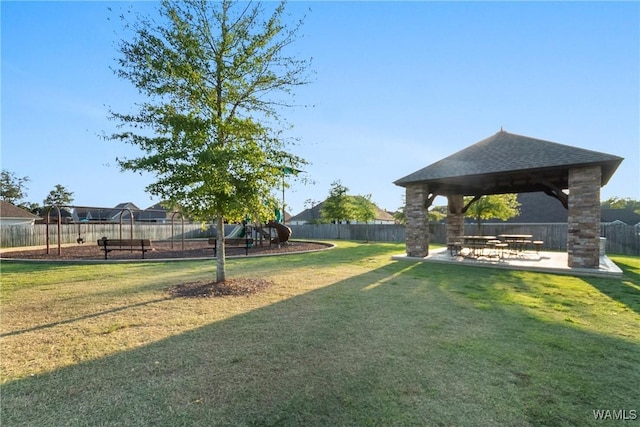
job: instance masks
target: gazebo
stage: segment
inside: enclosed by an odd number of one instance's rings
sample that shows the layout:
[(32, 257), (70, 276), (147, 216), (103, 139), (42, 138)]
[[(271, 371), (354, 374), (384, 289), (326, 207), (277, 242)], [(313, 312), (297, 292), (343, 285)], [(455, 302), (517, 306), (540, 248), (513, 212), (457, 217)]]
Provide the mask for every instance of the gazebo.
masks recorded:
[[(464, 214), (471, 204), (484, 195), (543, 191), (548, 195), (559, 200), (568, 211), (568, 234), (567, 238), (568, 264), (570, 268), (599, 268), (600, 208), (600, 188), (607, 183), (623, 159), (617, 156), (509, 133), (501, 129), (499, 132), (439, 161), (399, 179), (393, 183), (406, 189), (406, 254), (411, 257), (426, 257), (428, 253), (429, 238), (427, 210), (437, 196), (446, 196), (448, 201), (447, 237), (451, 240), (464, 233)], [(465, 206), (463, 202), (463, 196), (473, 196), (472, 201)]]

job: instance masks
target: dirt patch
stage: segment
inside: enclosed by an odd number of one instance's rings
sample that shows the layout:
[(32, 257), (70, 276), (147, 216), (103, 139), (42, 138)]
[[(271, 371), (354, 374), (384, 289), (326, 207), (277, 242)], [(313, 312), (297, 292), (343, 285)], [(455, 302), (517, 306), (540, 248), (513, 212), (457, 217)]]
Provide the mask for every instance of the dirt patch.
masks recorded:
[(254, 278), (234, 278), (219, 283), (206, 281), (193, 282), (174, 286), (169, 289), (169, 294), (173, 297), (228, 297), (249, 296), (269, 288), (273, 283), (264, 279)]
[[(57, 245), (51, 245), (48, 255), (45, 248), (0, 252), (0, 259), (29, 259), (52, 260), (104, 260), (104, 251), (95, 243), (76, 244), (62, 247), (59, 256)], [(145, 259), (209, 258), (214, 258), (212, 247), (204, 240), (197, 241), (177, 241), (173, 243), (164, 241), (152, 242), (152, 249), (145, 253)], [(290, 253), (319, 250), (328, 248), (326, 244), (311, 242), (300, 242), (294, 241), (281, 245), (271, 244), (267, 241), (260, 245), (259, 243), (249, 249), (249, 255), (261, 255)], [(113, 251), (108, 253), (108, 259), (116, 260), (133, 259), (141, 259), (143, 254), (139, 251), (122, 250), (124, 251)], [(245, 256), (245, 248), (227, 246), (226, 251), (227, 257), (234, 256)]]

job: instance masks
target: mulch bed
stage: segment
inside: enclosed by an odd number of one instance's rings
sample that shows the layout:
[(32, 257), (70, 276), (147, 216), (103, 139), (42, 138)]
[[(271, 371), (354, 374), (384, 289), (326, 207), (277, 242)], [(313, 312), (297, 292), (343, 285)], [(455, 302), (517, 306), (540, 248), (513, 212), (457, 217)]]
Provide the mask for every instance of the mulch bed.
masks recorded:
[(174, 286), (169, 289), (169, 294), (173, 297), (229, 297), (248, 296), (257, 293), (270, 287), (273, 283), (264, 279), (254, 278), (235, 278), (233, 279), (228, 279), (223, 282), (193, 282)]
[[(71, 260), (104, 260), (104, 251), (97, 246), (97, 242), (62, 247), (60, 256), (56, 245), (50, 245), (49, 254), (46, 253), (46, 249), (37, 249), (5, 252), (0, 254), (0, 258), (7, 259)], [(213, 258), (213, 248), (208, 245), (206, 240), (200, 241), (185, 241), (183, 246), (181, 241), (175, 241), (171, 248), (171, 242), (159, 241), (152, 242), (153, 249), (145, 253), (145, 259), (208, 258)], [(256, 255), (277, 254), (308, 251), (324, 249), (328, 246), (320, 243), (292, 241), (282, 245), (272, 245), (265, 241), (262, 245), (258, 244), (249, 249), (249, 256)], [(114, 260), (135, 259), (141, 259), (143, 254), (139, 251), (113, 251), (108, 253), (108, 259)], [(226, 247), (226, 256), (245, 256), (245, 248), (231, 247)]]

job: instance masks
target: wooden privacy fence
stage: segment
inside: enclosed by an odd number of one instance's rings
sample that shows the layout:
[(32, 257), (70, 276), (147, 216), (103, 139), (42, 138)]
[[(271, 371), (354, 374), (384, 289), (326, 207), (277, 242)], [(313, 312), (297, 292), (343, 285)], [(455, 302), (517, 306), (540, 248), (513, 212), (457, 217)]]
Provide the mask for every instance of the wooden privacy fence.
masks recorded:
[[(97, 244), (97, 240), (104, 236), (114, 239), (124, 238), (147, 239), (154, 241), (176, 239), (206, 238), (213, 235), (211, 226), (204, 229), (200, 224), (184, 224), (184, 232), (181, 223), (176, 223), (172, 228), (171, 224), (133, 224), (133, 236), (131, 236), (131, 224), (123, 223), (121, 228), (119, 224), (91, 223), (81, 223), (79, 224), (62, 224), (60, 243), (76, 243), (80, 237), (87, 244)], [(5, 247), (41, 246), (46, 245), (46, 224), (38, 224), (34, 225), (0, 225), (0, 247)], [(49, 224), (49, 239), (50, 245), (58, 245), (58, 233), (57, 224)]]
[(348, 240), (359, 240), (366, 241), (368, 232), (368, 240), (374, 241), (401, 242), (405, 241), (405, 229), (404, 225), (396, 224), (389, 224), (385, 225), (377, 224), (338, 225), (332, 224), (308, 224), (303, 225), (288, 225), (292, 230), (292, 239), (308, 239), (331, 240), (339, 239)]
[[(343, 240), (397, 242), (405, 242), (405, 226), (398, 224), (350, 224), (346, 225), (324, 224), (290, 225), (293, 239)], [(545, 224), (513, 224), (489, 223), (482, 226), (481, 234), (488, 235), (513, 234), (531, 234), (534, 240), (544, 240), (544, 249), (553, 250), (567, 250), (567, 223)], [(184, 233), (181, 224), (177, 223), (172, 229), (171, 224), (134, 224), (133, 238), (155, 241), (177, 239), (207, 238), (214, 236), (213, 226), (203, 228), (200, 224), (184, 224)], [(124, 222), (121, 236), (119, 224), (102, 224), (82, 223), (78, 224), (63, 224), (61, 230), (61, 243), (75, 243), (80, 236), (86, 243), (94, 244), (104, 236), (111, 238), (131, 238), (130, 225)], [(640, 255), (640, 228), (621, 224), (601, 224), (601, 236), (606, 238), (606, 252), (627, 255)], [(42, 246), (46, 244), (45, 224), (34, 225), (0, 225), (0, 247)], [(431, 243), (446, 244), (446, 224), (430, 223), (429, 228)], [(57, 224), (50, 224), (49, 231), (50, 246), (58, 243)], [(476, 224), (465, 224), (465, 234), (479, 234)]]

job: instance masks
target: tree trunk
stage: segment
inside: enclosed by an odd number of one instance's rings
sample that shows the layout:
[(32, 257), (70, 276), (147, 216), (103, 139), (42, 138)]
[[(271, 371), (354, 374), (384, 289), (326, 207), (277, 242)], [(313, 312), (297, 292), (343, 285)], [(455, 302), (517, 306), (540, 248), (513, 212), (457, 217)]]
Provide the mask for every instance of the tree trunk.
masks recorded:
[(219, 215), (216, 219), (216, 227), (218, 232), (217, 237), (217, 261), (216, 278), (216, 282), (219, 283), (226, 281), (225, 260), (225, 238), (224, 221), (222, 215)]

